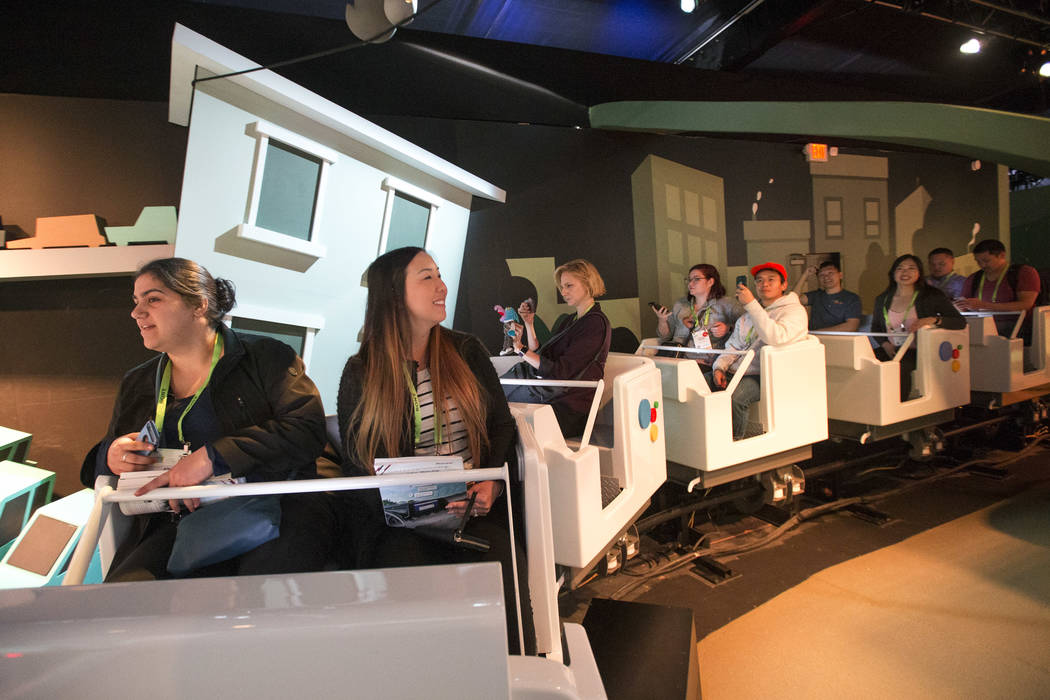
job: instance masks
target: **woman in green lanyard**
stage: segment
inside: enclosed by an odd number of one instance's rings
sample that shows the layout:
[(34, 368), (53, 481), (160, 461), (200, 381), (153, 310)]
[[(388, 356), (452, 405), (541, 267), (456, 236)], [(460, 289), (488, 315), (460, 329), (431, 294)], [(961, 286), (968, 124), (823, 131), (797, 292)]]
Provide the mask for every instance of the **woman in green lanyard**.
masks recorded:
[[(362, 341), (358, 353), (349, 359), (343, 371), (338, 394), (338, 417), (344, 457), (342, 472), (348, 476), (373, 474), (375, 458), (432, 455), (460, 455), (466, 467), (500, 467), (506, 462), (515, 465), (516, 429), (488, 352), (476, 337), (443, 328), (447, 290), (435, 261), (424, 249), (411, 247), (391, 251), (374, 260), (366, 272), (368, 292)], [(518, 648), (511, 555), (502, 482), (482, 481), (471, 484), (468, 490), (475, 498), (466, 533), (488, 540), (492, 548), (485, 554), (420, 538), (402, 528), (384, 528), (376, 535), (375, 556), (363, 556), (366, 563), (383, 566), (498, 560), (502, 565), (511, 648)], [(336, 520), (349, 523), (342, 547), (362, 548), (364, 519), (345, 512)], [(519, 580), (527, 651), (534, 645), (527, 585), (519, 557)], [(462, 517), (468, 501), (450, 502), (445, 509)], [(360, 500), (335, 499), (345, 511), (361, 507)], [(340, 559), (362, 560), (362, 551), (340, 554)]]
[[(737, 320), (743, 314), (743, 309), (735, 299), (727, 296), (717, 268), (709, 264), (700, 263), (692, 266), (686, 278), (687, 295), (676, 301), (669, 312), (666, 307), (652, 308), (658, 319), (657, 330), (661, 344), (671, 343), (703, 349), (723, 349)], [(689, 355), (703, 365), (709, 366), (717, 355)]]
[[(949, 329), (960, 329), (965, 327), (965, 320), (943, 292), (926, 282), (921, 259), (911, 254), (905, 254), (895, 260), (888, 271), (889, 285), (875, 300), (872, 318), (872, 333), (893, 333), (889, 338), (877, 339), (879, 346), (876, 350), (876, 356), (884, 362), (892, 359), (908, 334), (925, 327), (941, 327)], [(914, 343), (901, 360), (901, 400), (908, 400), (911, 390), (911, 374), (916, 366), (916, 353)]]
[[(239, 337), (221, 321), (236, 301), (231, 282), (213, 278), (205, 268), (190, 260), (171, 258), (152, 261), (138, 271), (134, 284), (132, 315), (146, 349), (160, 353), (124, 375), (107, 436), (87, 457), (81, 476), (86, 485), (93, 485), (94, 476), (155, 469), (154, 446), (173, 453), (174, 466), (139, 490), (141, 494), (162, 486), (190, 486), (223, 473), (250, 481), (284, 480), (297, 473), (309, 475), (325, 441), (324, 415), (319, 395), (295, 352), (285, 344), (268, 338)], [(178, 537), (181, 513), (199, 520), (197, 500), (170, 504), (175, 512), (136, 516), (132, 531), (118, 551), (106, 580), (170, 578), (169, 557)], [(220, 567), (222, 573), (262, 573), (281, 570), (285, 565), (272, 552), (254, 556), (252, 539), (243, 537), (232, 549), (237, 553)], [(139, 440), (139, 432), (151, 419), (156, 425), (160, 443), (155, 445)]]

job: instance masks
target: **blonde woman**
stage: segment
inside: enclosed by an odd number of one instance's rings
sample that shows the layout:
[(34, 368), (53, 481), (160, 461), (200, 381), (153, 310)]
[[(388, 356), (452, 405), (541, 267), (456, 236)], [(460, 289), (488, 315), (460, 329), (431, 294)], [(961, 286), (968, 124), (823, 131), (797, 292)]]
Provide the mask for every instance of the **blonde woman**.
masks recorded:
[[(515, 334), (515, 348), (527, 368), (519, 364), (512, 372), (517, 376), (528, 378), (579, 380), (596, 380), (602, 378), (611, 340), (611, 325), (595, 298), (606, 294), (604, 282), (593, 264), (583, 259), (576, 259), (559, 266), (554, 272), (554, 280), (565, 303), (575, 308), (575, 312), (559, 317), (547, 342), (540, 347), (532, 327), (534, 313), (522, 313), (522, 319), (528, 330), (528, 348), (521, 344), (522, 332)], [(532, 386), (507, 387), (508, 400), (530, 403), (550, 403), (565, 436), (578, 436), (583, 432), (593, 395), (593, 389), (572, 389), (558, 393), (553, 399), (537, 395)]]

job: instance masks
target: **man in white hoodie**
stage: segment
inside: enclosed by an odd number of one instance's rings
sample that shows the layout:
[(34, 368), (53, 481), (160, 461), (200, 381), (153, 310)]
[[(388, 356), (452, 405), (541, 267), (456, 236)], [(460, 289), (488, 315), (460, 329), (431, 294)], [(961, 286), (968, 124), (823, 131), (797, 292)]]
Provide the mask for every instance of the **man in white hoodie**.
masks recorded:
[[(734, 441), (745, 437), (749, 407), (760, 398), (759, 370), (760, 364), (760, 349), (763, 345), (782, 346), (807, 338), (808, 316), (795, 292), (787, 292), (787, 274), (783, 265), (773, 262), (767, 262), (752, 267), (751, 273), (755, 279), (757, 300), (745, 284), (737, 284), (737, 298), (747, 312), (738, 318), (725, 349), (738, 351), (755, 350), (754, 357), (732, 396), (733, 425)], [(731, 376), (740, 370), (741, 355), (722, 354), (713, 363), (712, 379), (717, 388), (725, 389)]]

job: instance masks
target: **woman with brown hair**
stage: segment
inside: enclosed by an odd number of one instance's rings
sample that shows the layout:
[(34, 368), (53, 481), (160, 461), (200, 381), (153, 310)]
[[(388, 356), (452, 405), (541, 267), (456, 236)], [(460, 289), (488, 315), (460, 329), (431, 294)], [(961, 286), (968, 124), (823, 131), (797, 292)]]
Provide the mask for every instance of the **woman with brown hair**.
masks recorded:
[[(700, 263), (692, 266), (685, 281), (687, 294), (675, 302), (670, 312), (664, 307), (652, 308), (658, 319), (658, 329), (660, 344), (672, 343), (679, 345), (704, 349), (723, 349), (737, 320), (743, 313), (743, 309), (735, 299), (727, 296), (717, 268), (709, 264)], [(700, 364), (711, 365), (715, 355), (692, 355)]]
[[(93, 485), (96, 477), (155, 469), (155, 447), (181, 453), (176, 464), (137, 491), (139, 496), (161, 486), (196, 486), (216, 474), (253, 481), (276, 481), (312, 475), (324, 442), (324, 413), (317, 389), (305, 373), (302, 361), (289, 346), (273, 339), (238, 335), (222, 322), (235, 303), (234, 286), (227, 280), (214, 278), (201, 264), (180, 257), (154, 260), (139, 269), (134, 280), (131, 314), (145, 347), (159, 354), (124, 375), (106, 437), (88, 454), (80, 476), (85, 485)], [(106, 580), (143, 580), (184, 576), (268, 573), (298, 569), (294, 554), (277, 536), (276, 524), (283, 515), (278, 497), (262, 496), (253, 502), (262, 512), (251, 521), (237, 520), (251, 525), (258, 537), (229, 529), (229, 519), (217, 523), (220, 534), (192, 534), (234, 499), (199, 510), (196, 498), (171, 505), (174, 512), (135, 516), (130, 534), (118, 549)], [(156, 445), (141, 440), (138, 433), (147, 421), (154, 421), (159, 439)], [(197, 552), (187, 560), (176, 553)]]
[[(344, 452), (343, 472), (349, 475), (373, 474), (375, 458), (432, 455), (461, 455), (466, 469), (502, 466), (506, 462), (515, 465), (516, 428), (486, 349), (476, 337), (443, 328), (447, 290), (435, 261), (424, 249), (411, 247), (394, 250), (376, 259), (367, 270), (368, 297), (363, 337), (359, 352), (348, 360), (341, 379), (338, 400), (340, 435)], [(484, 554), (434, 542), (395, 528), (380, 533), (375, 563), (382, 566), (494, 560), (501, 561), (512, 651), (517, 648), (517, 620), (506, 507), (501, 501), (504, 485), (497, 481), (480, 481), (467, 487), (475, 499), (466, 533), (487, 540), (492, 548)], [(535, 647), (523, 560), (519, 555), (519, 576), (526, 651)], [(445, 510), (462, 517), (468, 500), (450, 502)]]

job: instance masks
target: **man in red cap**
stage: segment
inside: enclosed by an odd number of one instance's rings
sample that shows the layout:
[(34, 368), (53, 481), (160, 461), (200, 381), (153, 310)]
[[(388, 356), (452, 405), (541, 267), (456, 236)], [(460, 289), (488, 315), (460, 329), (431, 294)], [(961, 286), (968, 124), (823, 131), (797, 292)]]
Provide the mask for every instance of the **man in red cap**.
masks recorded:
[(760, 399), (759, 369), (760, 363), (760, 348), (764, 345), (780, 346), (799, 341), (807, 337), (808, 317), (795, 292), (787, 292), (787, 274), (783, 264), (768, 262), (751, 267), (751, 273), (755, 279), (757, 299), (745, 284), (737, 284), (737, 298), (743, 306), (746, 313), (739, 318), (725, 347), (729, 350), (742, 351), (753, 348), (756, 354), (748, 367), (740, 368), (741, 355), (725, 354), (718, 356), (713, 365), (712, 380), (717, 388), (725, 389), (732, 374), (741, 371), (745, 373), (732, 396), (733, 424), (734, 441), (745, 437), (749, 407)]

